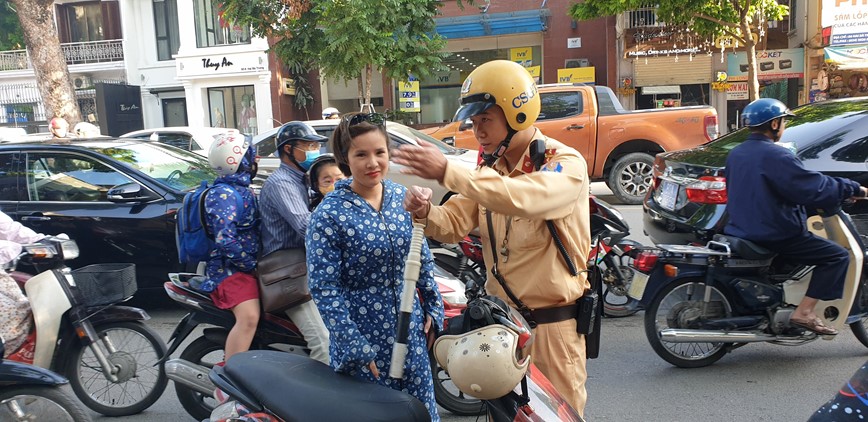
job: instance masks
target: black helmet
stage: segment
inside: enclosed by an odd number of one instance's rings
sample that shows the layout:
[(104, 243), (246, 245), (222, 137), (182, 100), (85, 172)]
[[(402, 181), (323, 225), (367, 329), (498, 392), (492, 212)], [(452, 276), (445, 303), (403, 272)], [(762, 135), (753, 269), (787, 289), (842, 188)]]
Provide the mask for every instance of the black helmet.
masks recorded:
[(327, 142), (328, 138), (317, 133), (312, 127), (305, 123), (300, 121), (291, 121), (281, 126), (275, 138), (275, 142), (277, 150), (280, 150), (285, 143), (292, 141), (303, 141), (324, 143)]

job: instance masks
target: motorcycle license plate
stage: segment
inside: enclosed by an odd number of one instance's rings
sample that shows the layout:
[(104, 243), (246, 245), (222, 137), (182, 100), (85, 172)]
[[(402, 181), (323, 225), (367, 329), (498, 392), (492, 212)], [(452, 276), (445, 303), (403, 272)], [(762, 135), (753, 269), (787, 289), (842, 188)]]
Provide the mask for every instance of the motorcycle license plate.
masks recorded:
[(639, 271), (634, 271), (633, 277), (630, 286), (628, 293), (629, 296), (637, 300), (641, 300), (648, 280), (649, 276)]
[(664, 208), (670, 210), (674, 210), (678, 194), (678, 184), (664, 180), (663, 179), (661, 187), (661, 193), (658, 200), (659, 204)]

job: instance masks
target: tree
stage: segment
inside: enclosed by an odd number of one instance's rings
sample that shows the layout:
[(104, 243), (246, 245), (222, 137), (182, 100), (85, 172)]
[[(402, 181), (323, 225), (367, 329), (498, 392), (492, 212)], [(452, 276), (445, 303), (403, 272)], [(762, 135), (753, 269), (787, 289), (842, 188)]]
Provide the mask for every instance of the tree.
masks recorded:
[[(345, 81), (358, 77), (360, 104), (370, 104), (372, 75), (375, 69), (390, 78), (406, 80), (410, 74), (416, 77), (424, 77), (441, 68), (442, 52), (445, 42), (435, 31), (434, 18), (442, 1), (434, 0), (223, 0), (222, 9), (227, 17), (239, 24), (250, 25), (254, 34), (267, 37), (272, 41), (272, 48), (277, 57), (292, 69), (319, 69), (324, 76)], [(300, 102), (297, 96), (295, 106), (304, 107)]]
[[(721, 36), (726, 36), (735, 41), (736, 46), (742, 47), (746, 53), (748, 62), (748, 85), (749, 99), (752, 101), (759, 97), (759, 86), (756, 59), (756, 45), (768, 30), (768, 22), (780, 20), (789, 14), (788, 6), (781, 5), (775, 0), (666, 0), (658, 3), (655, 7), (658, 20), (673, 25), (685, 25), (697, 35), (710, 37), (716, 39)], [(571, 5), (568, 15), (578, 20), (586, 20), (606, 16), (612, 16), (628, 11), (648, 6), (649, 0), (587, 0)]]
[(24, 48), (24, 41), (22, 31), (17, 17), (14, 10), (8, 0), (0, 0), (0, 51), (17, 50)]
[(47, 118), (58, 116), (65, 118), (72, 126), (81, 120), (81, 115), (70, 78), (67, 64), (60, 43), (54, 21), (53, 0), (9, 0), (16, 11), (37, 82), (37, 86), (44, 103)]

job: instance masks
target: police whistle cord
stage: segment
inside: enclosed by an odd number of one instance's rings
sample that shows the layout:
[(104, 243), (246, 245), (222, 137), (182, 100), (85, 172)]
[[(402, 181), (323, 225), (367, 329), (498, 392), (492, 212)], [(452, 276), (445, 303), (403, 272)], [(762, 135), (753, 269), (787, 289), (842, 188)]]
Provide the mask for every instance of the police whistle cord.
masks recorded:
[(424, 224), (413, 223), (412, 236), (404, 270), (404, 284), (401, 297), (400, 312), (398, 319), (396, 340), (393, 347), (389, 372), (389, 376), (394, 379), (402, 379), (404, 374), (404, 366), (408, 349), (409, 328), (416, 296), (416, 287), (421, 267), (421, 251), (424, 240)]

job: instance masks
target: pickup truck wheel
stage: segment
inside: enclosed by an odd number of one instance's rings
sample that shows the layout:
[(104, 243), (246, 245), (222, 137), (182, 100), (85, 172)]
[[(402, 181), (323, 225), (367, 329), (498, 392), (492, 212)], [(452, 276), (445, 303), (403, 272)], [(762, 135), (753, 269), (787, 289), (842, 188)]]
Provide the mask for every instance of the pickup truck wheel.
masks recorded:
[(631, 153), (622, 157), (616, 162), (611, 171), (608, 178), (607, 184), (619, 201), (624, 204), (631, 205), (641, 204), (650, 186), (652, 179), (652, 173), (654, 157), (645, 153)]

